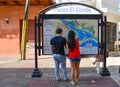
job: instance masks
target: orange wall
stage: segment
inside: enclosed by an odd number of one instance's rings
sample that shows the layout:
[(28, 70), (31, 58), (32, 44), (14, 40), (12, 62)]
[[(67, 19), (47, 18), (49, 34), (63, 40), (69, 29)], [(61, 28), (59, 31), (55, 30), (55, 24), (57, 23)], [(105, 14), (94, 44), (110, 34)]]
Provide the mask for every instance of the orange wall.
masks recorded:
[[(0, 56), (3, 55), (3, 56), (6, 55), (19, 55), (20, 53), (20, 20), (24, 18), (24, 6), (0, 6)], [(43, 8), (47, 6), (42, 6), (42, 5), (40, 6), (30, 6), (29, 10), (29, 14), (28, 18), (30, 19), (34, 19), (34, 16), (37, 16), (39, 11)], [(9, 19), (9, 23), (8, 24), (5, 22), (5, 18), (8, 18)]]

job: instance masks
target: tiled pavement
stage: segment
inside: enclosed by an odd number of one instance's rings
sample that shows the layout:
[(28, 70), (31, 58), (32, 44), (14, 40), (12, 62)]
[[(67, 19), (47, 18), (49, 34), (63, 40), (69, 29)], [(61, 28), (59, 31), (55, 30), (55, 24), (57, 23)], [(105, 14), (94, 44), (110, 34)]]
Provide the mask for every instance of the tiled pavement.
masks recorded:
[[(8, 68), (4, 69), (0, 69), (0, 87), (119, 87), (112, 78), (108, 77), (102, 77), (96, 74), (95, 75), (95, 71), (94, 68), (90, 68), (89, 69), (91, 69), (91, 74), (93, 71), (94, 75), (86, 74), (88, 73), (82, 74), (83, 72), (87, 72), (88, 71), (88, 68), (84, 69), (86, 68), (82, 68), (81, 71), (82, 71), (80, 76), (79, 80), (76, 84), (76, 85), (73, 86), (69, 83), (71, 82), (65, 82), (63, 81), (59, 82), (55, 81), (55, 78), (53, 72), (53, 67), (51, 70), (50, 68), (42, 69), (40, 69), (44, 72), (42, 77), (40, 78), (31, 78), (31, 72), (34, 70), (31, 68), (22, 69), (24, 68), (15, 69), (11, 68)], [(70, 73), (68, 73), (69, 75), (67, 76), (70, 76)], [(69, 72), (70, 72), (69, 68), (68, 71)]]
[[(67, 82), (61, 81), (63, 82), (58, 82), (55, 80), (54, 73), (54, 65), (53, 61), (52, 56), (43, 56), (39, 57), (38, 66), (39, 68), (43, 73), (42, 77), (38, 78), (32, 78), (31, 75), (34, 69), (34, 56), (30, 56), (32, 57), (26, 57), (28, 58), (24, 61), (19, 60), (20, 57), (1, 57), (0, 60), (0, 87), (120, 87), (118, 84), (120, 84), (120, 73), (118, 73), (118, 66), (120, 66), (120, 58), (112, 57), (108, 58), (107, 61), (107, 65), (109, 70), (111, 74), (111, 76), (102, 77), (98, 74), (96, 72), (95, 67), (96, 66), (92, 65), (92, 60), (87, 58), (83, 58), (80, 65), (80, 75), (79, 80), (76, 84), (76, 85), (73, 86), (69, 83), (71, 82)], [(70, 79), (70, 66), (68, 58), (67, 60), (67, 68), (68, 76)], [(62, 78), (62, 73), (61, 76)]]

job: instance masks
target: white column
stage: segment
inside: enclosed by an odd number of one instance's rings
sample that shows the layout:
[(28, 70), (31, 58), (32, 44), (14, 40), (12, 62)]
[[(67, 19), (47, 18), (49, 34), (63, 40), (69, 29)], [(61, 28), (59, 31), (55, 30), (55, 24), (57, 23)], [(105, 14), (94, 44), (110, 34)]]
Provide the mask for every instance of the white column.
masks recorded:
[(102, 8), (102, 0), (96, 0), (96, 8)]
[(118, 10), (120, 13), (120, 0), (119, 0), (118, 4), (119, 2), (118, 6)]
[(116, 30), (117, 28), (116, 33), (116, 40), (119, 40), (120, 38), (120, 22), (117, 23), (117, 27)]
[(107, 8), (103, 8), (102, 5), (102, 0), (96, 0), (96, 8), (97, 8), (103, 12), (106, 13), (108, 12), (108, 9)]

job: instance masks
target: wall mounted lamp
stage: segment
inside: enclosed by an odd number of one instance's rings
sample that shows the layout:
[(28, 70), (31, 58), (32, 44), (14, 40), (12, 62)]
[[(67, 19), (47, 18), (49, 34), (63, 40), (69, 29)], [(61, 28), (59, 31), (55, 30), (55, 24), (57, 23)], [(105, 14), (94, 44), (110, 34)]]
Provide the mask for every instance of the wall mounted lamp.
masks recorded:
[(5, 22), (8, 24), (9, 23), (9, 19), (7, 18), (5, 18)]

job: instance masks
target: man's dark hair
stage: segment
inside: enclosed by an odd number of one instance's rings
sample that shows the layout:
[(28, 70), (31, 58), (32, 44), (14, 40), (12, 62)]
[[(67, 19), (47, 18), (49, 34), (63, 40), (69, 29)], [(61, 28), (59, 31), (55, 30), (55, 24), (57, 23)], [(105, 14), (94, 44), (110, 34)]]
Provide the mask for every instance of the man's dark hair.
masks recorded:
[(64, 31), (60, 28), (57, 28), (56, 30), (56, 34), (59, 34), (63, 32)]

